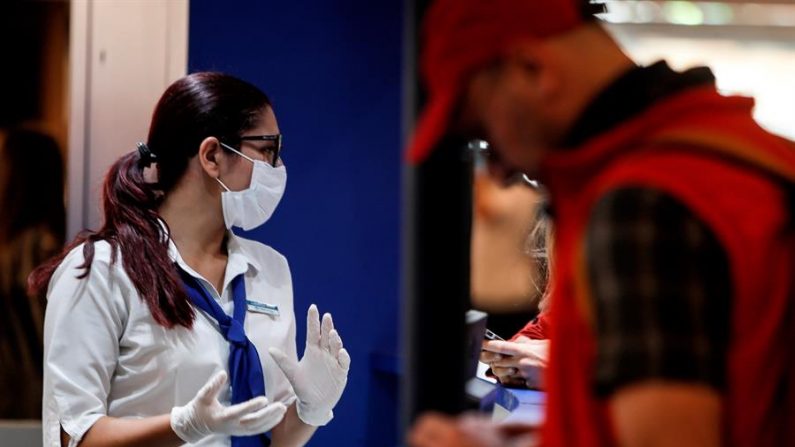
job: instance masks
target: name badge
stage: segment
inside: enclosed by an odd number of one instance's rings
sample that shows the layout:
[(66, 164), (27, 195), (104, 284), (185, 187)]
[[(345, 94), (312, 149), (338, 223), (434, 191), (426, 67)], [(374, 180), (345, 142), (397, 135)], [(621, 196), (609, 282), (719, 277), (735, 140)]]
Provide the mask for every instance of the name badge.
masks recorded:
[(258, 313), (261, 313), (273, 316), (279, 316), (279, 311), (278, 306), (268, 304), (256, 301), (250, 300), (246, 300), (247, 308), (250, 311)]

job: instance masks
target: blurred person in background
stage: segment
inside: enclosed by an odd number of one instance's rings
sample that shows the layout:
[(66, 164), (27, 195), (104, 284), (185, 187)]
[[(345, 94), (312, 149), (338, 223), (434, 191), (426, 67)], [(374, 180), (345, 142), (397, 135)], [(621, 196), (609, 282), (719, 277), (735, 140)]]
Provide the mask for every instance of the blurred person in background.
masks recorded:
[[(430, 98), (419, 120), (408, 156), (420, 163), (446, 133), (490, 142), (489, 169), (494, 177), (507, 182), (523, 173), (542, 182), (548, 190), (555, 232), (555, 274), (550, 305), (550, 359), (545, 385), (548, 394), (542, 441), (544, 446), (789, 446), (795, 438), (795, 353), (790, 344), (795, 335), (795, 249), (792, 208), (795, 179), (795, 148), (791, 142), (766, 132), (752, 119), (753, 99), (719, 95), (711, 70), (701, 67), (677, 73), (664, 62), (638, 67), (594, 18), (596, 6), (585, 0), (437, 0), (426, 13), (422, 70)], [(409, 440), (416, 447), (514, 445), (518, 435), (498, 426), (477, 426), (444, 416), (428, 415), (418, 420)]]
[(43, 326), (45, 305), (45, 294), (27, 294), (27, 277), (35, 267), (61, 250), (65, 235), (64, 170), (62, 155), (55, 140), (46, 134), (26, 128), (17, 128), (9, 131), (4, 139), (0, 141), (0, 221), (0, 419), (41, 419)]
[[(536, 315), (541, 294), (537, 286), (536, 262), (525, 250), (526, 242), (534, 221), (536, 205), (540, 199), (537, 191), (525, 184), (519, 184), (506, 188), (494, 181), (487, 173), (483, 162), (477, 162), (473, 182), (473, 209), (471, 255), (471, 292), (473, 308), (487, 312), (489, 329), (503, 336), (514, 333)], [(475, 160), (482, 160), (479, 155)]]
[(497, 340), (484, 340), (480, 361), (489, 365), (491, 372), (501, 384), (506, 386), (525, 387), (533, 389), (543, 389), (544, 377), (549, 355), (549, 301), (551, 294), (552, 259), (551, 254), (553, 250), (552, 230), (549, 218), (544, 210), (543, 202), (537, 202), (534, 213), (535, 223), (526, 241), (526, 252), (533, 261), (534, 271), (532, 276), (533, 286), (540, 297), (538, 304), (539, 314), (526, 324), (507, 341)]

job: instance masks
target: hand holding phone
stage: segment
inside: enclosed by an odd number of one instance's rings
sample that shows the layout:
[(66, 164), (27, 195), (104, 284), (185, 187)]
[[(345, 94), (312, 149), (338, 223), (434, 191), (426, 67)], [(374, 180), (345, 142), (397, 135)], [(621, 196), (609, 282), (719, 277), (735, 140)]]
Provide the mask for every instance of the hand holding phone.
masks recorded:
[(506, 358), (512, 356), (509, 354), (503, 353), (499, 351), (495, 351), (490, 345), (494, 342), (506, 342), (503, 338), (487, 328), (484, 335), (484, 340), (480, 356), (480, 361), (489, 364)]

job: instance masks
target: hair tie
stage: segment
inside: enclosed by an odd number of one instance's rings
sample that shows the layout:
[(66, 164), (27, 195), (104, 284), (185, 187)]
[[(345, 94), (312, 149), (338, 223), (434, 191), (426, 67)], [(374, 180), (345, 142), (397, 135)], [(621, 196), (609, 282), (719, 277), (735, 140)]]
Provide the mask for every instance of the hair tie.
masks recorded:
[(141, 167), (149, 167), (153, 163), (157, 162), (157, 157), (149, 148), (146, 144), (142, 142), (138, 142), (137, 147), (139, 154), (140, 158), (140, 162)]

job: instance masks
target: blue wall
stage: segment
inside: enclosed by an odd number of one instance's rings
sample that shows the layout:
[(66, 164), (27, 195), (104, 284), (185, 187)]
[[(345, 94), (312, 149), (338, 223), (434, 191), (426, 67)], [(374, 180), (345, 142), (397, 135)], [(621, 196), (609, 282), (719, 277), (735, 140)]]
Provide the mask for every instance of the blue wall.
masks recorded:
[(258, 85), (271, 96), (285, 142), (284, 157), (288, 172), (287, 192), (272, 220), (250, 235), (276, 248), (288, 258), (293, 272), (299, 355), (303, 352), (306, 307), (313, 302), (332, 314), (353, 360), (348, 385), (331, 424), (319, 430), (309, 445), (318, 446), (387, 446), (396, 444), (397, 380), (391, 372), (377, 371), (377, 363), (389, 370), (397, 348), (400, 229), (400, 87), (403, 2), (398, 0), (236, 1), (196, 0), (190, 1), (189, 71), (216, 70), (230, 73)]

